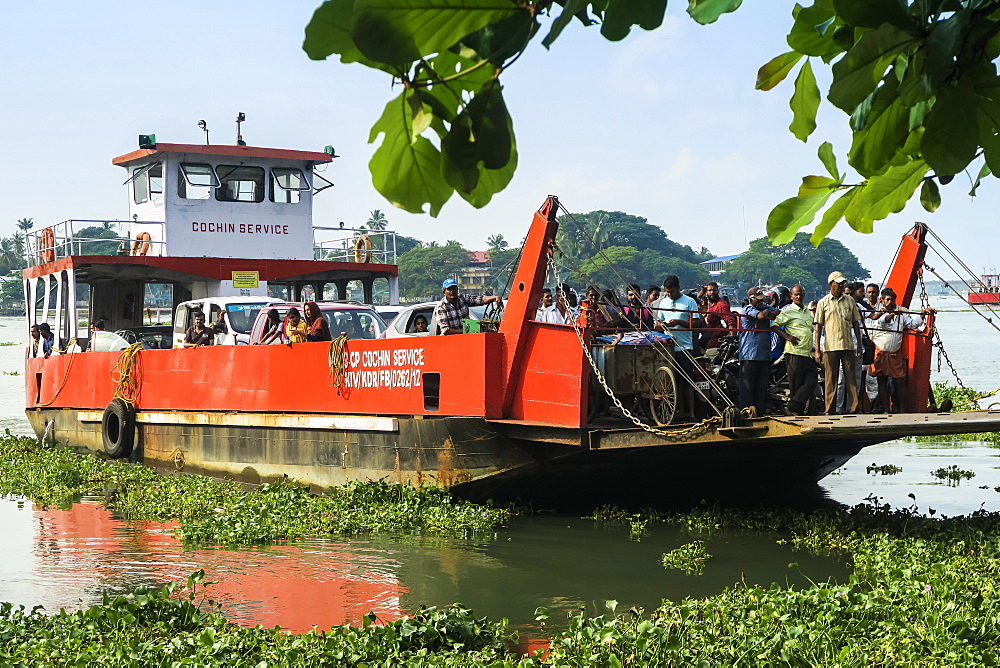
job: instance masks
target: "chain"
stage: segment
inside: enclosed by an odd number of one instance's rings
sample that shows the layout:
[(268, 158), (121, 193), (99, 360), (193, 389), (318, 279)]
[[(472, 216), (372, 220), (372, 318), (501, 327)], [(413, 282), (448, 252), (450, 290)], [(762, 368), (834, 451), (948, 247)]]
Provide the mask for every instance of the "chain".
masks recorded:
[[(944, 359), (960, 390), (965, 397), (974, 397), (975, 392), (966, 388), (945, 349), (937, 327), (933, 327), (931, 333), (934, 343), (932, 344), (937, 350), (937, 371), (941, 372), (941, 360)], [(929, 295), (927, 294), (922, 271), (917, 272), (920, 288), (920, 297), (921, 307), (925, 309), (930, 309)], [(968, 402), (979, 409), (978, 399), (973, 398)]]
[[(604, 376), (600, 371), (583, 337), (576, 318), (570, 318), (572, 326), (590, 366), (603, 389), (623, 415), (634, 423), (634, 425), (648, 432), (661, 437), (679, 440), (683, 437), (702, 430), (707, 431), (712, 424), (722, 421), (718, 416), (713, 416), (684, 429), (669, 432), (647, 425), (629, 411), (622, 403), (607, 383)], [(562, 292), (562, 284), (555, 265), (554, 252), (549, 254), (548, 263), (553, 275), (558, 290)]]

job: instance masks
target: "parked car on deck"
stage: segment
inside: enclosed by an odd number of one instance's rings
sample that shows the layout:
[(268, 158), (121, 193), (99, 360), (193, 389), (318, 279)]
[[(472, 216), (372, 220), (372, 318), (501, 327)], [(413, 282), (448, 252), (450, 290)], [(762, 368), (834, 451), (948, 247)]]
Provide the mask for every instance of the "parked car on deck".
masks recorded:
[[(365, 339), (380, 338), (387, 325), (370, 306), (356, 303), (342, 302), (317, 302), (322, 315), (328, 322), (332, 336), (336, 337), (342, 333), (347, 333), (349, 339)], [(288, 311), (294, 307), (299, 311), (300, 315), (304, 315), (304, 302), (282, 302), (281, 303), (269, 304), (257, 314), (249, 335), (249, 341), (254, 344), (260, 341), (265, 330), (268, 309), (277, 309), (283, 325)], [(279, 337), (271, 343), (283, 343), (283, 337)]]
[(257, 315), (264, 306), (274, 303), (281, 303), (280, 299), (260, 296), (252, 297), (213, 297), (186, 301), (179, 304), (175, 310), (173, 325), (173, 347), (182, 348), (186, 330), (193, 325), (194, 314), (201, 311), (205, 316), (207, 326), (212, 327), (217, 323), (220, 311), (225, 313), (223, 322), (225, 331), (216, 333), (214, 345), (246, 345), (250, 342), (249, 333)]
[[(406, 306), (389, 324), (382, 338), (396, 338), (408, 336), (427, 336), (440, 334), (434, 313), (439, 301), (430, 301)], [(487, 306), (475, 306), (470, 308), (470, 320), (482, 320)], [(417, 332), (415, 322), (418, 316), (426, 317), (428, 324), (428, 332)]]

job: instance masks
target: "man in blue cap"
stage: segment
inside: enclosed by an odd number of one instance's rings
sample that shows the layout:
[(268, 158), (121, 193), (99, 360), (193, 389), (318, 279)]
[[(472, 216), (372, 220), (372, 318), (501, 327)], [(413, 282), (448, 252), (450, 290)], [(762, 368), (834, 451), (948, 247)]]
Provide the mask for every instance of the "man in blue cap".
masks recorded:
[(463, 334), (463, 320), (469, 317), (469, 307), (493, 302), (502, 303), (501, 297), (495, 296), (460, 295), (458, 291), (458, 284), (454, 279), (448, 278), (442, 284), (443, 297), (435, 312), (441, 334)]

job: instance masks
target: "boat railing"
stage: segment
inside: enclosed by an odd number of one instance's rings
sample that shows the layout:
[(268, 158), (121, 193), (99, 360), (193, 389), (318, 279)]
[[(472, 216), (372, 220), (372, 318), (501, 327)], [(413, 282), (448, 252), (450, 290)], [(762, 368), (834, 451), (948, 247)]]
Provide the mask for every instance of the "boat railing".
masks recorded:
[[(34, 266), (74, 255), (164, 255), (163, 221), (80, 219), (70, 219), (36, 230), (28, 231), (25, 240), (25, 256), (28, 266)], [(149, 238), (133, 238), (132, 233), (138, 230), (138, 234), (147, 231)]]
[(314, 226), (313, 231), (314, 258), (318, 260), (328, 260), (344, 262), (367, 262), (379, 264), (396, 264), (396, 232), (387, 230), (372, 230), (361, 228), (330, 227)]

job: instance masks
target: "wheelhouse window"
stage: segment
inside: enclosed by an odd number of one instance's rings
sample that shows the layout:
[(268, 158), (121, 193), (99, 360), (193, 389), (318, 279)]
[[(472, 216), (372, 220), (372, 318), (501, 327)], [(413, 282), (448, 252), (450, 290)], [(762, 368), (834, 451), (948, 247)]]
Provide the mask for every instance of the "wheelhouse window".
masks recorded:
[(158, 201), (162, 199), (163, 189), (163, 171), (161, 161), (133, 168), (132, 177), (134, 200), (137, 205), (150, 201)]
[(265, 171), (262, 167), (219, 165), (216, 170), (221, 183), (215, 190), (216, 200), (226, 202), (262, 202), (264, 197), (264, 183)]
[(271, 171), (270, 190), (270, 201), (281, 203), (298, 203), (301, 199), (301, 193), (310, 190), (310, 186), (301, 170), (297, 168), (279, 167), (272, 167)]
[(187, 199), (210, 199), (212, 189), (219, 186), (220, 182), (212, 166), (206, 163), (181, 163), (179, 167), (178, 192), (179, 197)]

